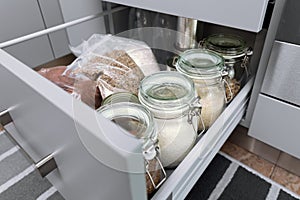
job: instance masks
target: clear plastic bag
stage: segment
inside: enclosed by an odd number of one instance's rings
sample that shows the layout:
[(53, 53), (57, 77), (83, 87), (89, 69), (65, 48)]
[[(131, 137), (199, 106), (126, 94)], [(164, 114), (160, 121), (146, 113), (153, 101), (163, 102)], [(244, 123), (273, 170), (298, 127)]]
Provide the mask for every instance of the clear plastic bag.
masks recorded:
[(76, 77), (79, 75), (83, 75), (94, 81), (95, 81), (103, 99), (112, 94), (118, 92), (130, 92), (134, 94), (137, 94), (140, 81), (146, 76), (156, 72), (160, 71), (159, 67), (151, 50), (144, 42), (139, 41), (126, 38), (109, 35), (103, 35), (95, 34), (78, 46), (71, 49), (74, 54), (79, 57), (70, 65), (68, 67), (65, 73), (69, 73), (71, 77)]
[(96, 109), (100, 107), (102, 99), (101, 100), (100, 92), (96, 84), (96, 82), (88, 78), (83, 75), (79, 75), (75, 78), (76, 77), (71, 77), (69, 73), (64, 73), (67, 68), (66, 66), (55, 66), (57, 67), (45, 68), (41, 68), (38, 72), (38, 73), (58, 86), (76, 98), (87, 104), (89, 106), (94, 109)]
[(63, 75), (63, 74), (67, 68), (66, 66), (55, 66), (57, 67), (47, 68), (42, 68), (37, 72), (41, 75), (52, 82), (60, 87), (69, 93), (73, 93), (75, 79), (68, 76), (70, 75), (66, 74)]

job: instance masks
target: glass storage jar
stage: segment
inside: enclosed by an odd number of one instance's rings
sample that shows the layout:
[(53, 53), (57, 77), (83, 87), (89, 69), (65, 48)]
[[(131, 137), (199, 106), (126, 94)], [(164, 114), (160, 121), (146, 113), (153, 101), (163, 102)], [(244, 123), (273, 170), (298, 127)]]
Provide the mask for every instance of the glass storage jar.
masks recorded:
[(204, 127), (200, 122), (199, 125), (199, 130), (207, 130), (214, 122), (222, 112), (225, 106), (226, 102), (224, 81), (223, 76), (228, 74), (224, 69), (224, 59), (220, 56), (212, 51), (201, 49), (193, 49), (182, 52), (184, 53), (180, 54), (175, 64), (177, 71), (193, 79), (198, 94), (200, 98), (200, 102), (202, 107), (201, 113), (201, 117), (204, 123)]
[(161, 160), (164, 167), (175, 167), (182, 161), (194, 145), (197, 135), (198, 122), (201, 109), (201, 106), (195, 90), (193, 81), (187, 77), (182, 75), (178, 72), (164, 71), (145, 77), (141, 82), (138, 96), (141, 103), (143, 105), (153, 113), (158, 130), (158, 137), (161, 153)]
[(145, 108), (139, 104), (128, 102), (118, 102), (120, 103), (107, 104), (96, 110), (100, 113), (106, 118), (118, 124), (121, 128), (125, 130), (134, 136), (142, 140), (143, 144), (143, 154), (145, 162), (145, 169), (146, 173), (145, 176), (146, 180), (147, 194), (150, 194), (162, 184), (166, 179), (166, 173), (164, 169), (160, 160), (160, 153), (159, 149), (157, 133), (156, 128), (153, 121), (153, 117), (151, 113)]
[(222, 56), (224, 59), (225, 66), (228, 68), (229, 76), (231, 79), (235, 78), (239, 83), (244, 80), (249, 76), (249, 71), (248, 66), (250, 57), (253, 53), (252, 49), (246, 46), (245, 40), (238, 36), (234, 35), (218, 34), (213, 35), (209, 36), (200, 42), (200, 46), (206, 49), (208, 49)]
[(130, 102), (139, 104), (139, 101), (137, 95), (134, 94), (129, 92), (116, 92), (118, 93), (114, 93), (106, 97), (102, 102), (102, 106), (107, 104), (111, 104), (123, 102)]

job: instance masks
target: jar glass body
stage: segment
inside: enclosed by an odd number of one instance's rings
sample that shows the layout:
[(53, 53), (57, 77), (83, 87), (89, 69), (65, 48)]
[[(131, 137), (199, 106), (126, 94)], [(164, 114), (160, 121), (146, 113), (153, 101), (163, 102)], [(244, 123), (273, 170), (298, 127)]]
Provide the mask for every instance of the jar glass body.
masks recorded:
[(157, 126), (158, 134), (158, 139), (160, 148), (161, 156), (161, 160), (164, 167), (172, 168), (177, 166), (184, 158), (187, 155), (194, 145), (197, 137), (198, 121), (198, 117), (194, 117), (191, 124), (188, 121), (188, 108), (181, 110), (177, 110), (180, 114), (176, 116), (173, 112), (165, 111), (162, 113), (159, 107), (156, 109), (150, 109), (154, 116), (154, 120)]
[(133, 103), (125, 102), (118, 102), (120, 103), (109, 104), (105, 105), (96, 111), (102, 114), (105, 118), (109, 119), (117, 124), (124, 130), (125, 134), (130, 133), (130, 135), (142, 140), (143, 146), (143, 153), (145, 164), (145, 176), (146, 180), (147, 194), (150, 194), (164, 182), (166, 178), (166, 174), (160, 160), (159, 149), (157, 135), (156, 126), (154, 126), (153, 118), (152, 114), (141, 105)]
[(222, 57), (210, 51), (201, 49), (194, 49), (183, 52), (176, 63), (176, 69), (181, 73), (193, 79), (197, 93), (200, 98), (200, 102), (202, 106), (201, 115), (203, 121), (204, 127), (199, 121), (199, 130), (207, 130), (214, 122), (222, 112), (224, 110), (226, 102), (225, 97), (225, 89), (223, 77), (224, 69), (224, 61)]
[(198, 116), (194, 112), (195, 116), (191, 117), (191, 113), (198, 109), (195, 100), (197, 96), (195, 90), (193, 81), (177, 72), (161, 72), (147, 77), (143, 80), (142, 80), (139, 91), (139, 99), (142, 105), (143, 105), (153, 113), (155, 122), (157, 126), (158, 137), (161, 153), (161, 160), (164, 167), (175, 167), (182, 161), (194, 145), (197, 137)]
[(203, 40), (202, 44), (203, 48), (205, 48), (215, 52), (222, 56), (224, 58), (224, 62), (226, 66), (229, 70), (229, 76), (231, 79), (235, 79), (240, 83), (248, 77), (250, 73), (248, 67), (250, 57), (253, 53), (251, 48), (247, 47), (244, 39), (238, 36), (234, 35), (215, 34), (208, 37)]
[(225, 95), (225, 90), (224, 83), (221, 78), (221, 77), (217, 78), (214, 78), (206, 80), (196, 79), (194, 79), (195, 84), (197, 92), (200, 97), (200, 102), (202, 106), (201, 115), (204, 125), (204, 127), (199, 121), (199, 130), (203, 130), (203, 129), (207, 130), (215, 121), (217, 119), (224, 109), (226, 104)]

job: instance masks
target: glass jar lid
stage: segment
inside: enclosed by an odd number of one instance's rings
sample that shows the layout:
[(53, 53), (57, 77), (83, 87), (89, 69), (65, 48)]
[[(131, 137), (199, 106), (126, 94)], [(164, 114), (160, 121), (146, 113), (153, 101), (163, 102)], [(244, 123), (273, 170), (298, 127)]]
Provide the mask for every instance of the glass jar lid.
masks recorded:
[(206, 38), (203, 42), (203, 47), (217, 52), (223, 55), (235, 55), (244, 54), (247, 47), (246, 48), (246, 43), (243, 39), (239, 37), (234, 35), (216, 34), (217, 35), (212, 35)]
[(224, 58), (217, 54), (212, 51), (203, 49), (191, 49), (186, 51), (185, 51), (181, 54), (179, 56), (177, 61), (175, 65), (177, 70), (182, 73), (194, 79), (202, 79), (220, 77), (222, 76), (222, 72), (224, 68)]
[(127, 102), (118, 102), (120, 103), (107, 104), (99, 108), (97, 112), (101, 113), (104, 117), (112, 121), (128, 132), (130, 133), (130, 135), (138, 138), (147, 140), (150, 139), (153, 141), (157, 141), (157, 136), (156, 134), (152, 115), (146, 108), (139, 104)]
[(194, 100), (195, 96), (195, 89), (193, 81), (189, 78), (177, 72), (167, 71), (163, 71), (165, 72), (161, 72), (153, 74), (144, 78), (141, 82), (139, 90), (139, 99), (141, 103), (152, 109), (169, 110), (176, 110), (181, 109), (187, 107), (189, 103)]

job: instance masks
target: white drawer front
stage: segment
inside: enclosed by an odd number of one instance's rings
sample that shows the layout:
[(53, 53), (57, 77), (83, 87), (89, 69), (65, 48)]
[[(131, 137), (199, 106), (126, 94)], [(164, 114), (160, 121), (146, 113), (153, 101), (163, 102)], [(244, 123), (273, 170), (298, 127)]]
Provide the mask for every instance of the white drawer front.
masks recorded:
[(154, 11), (165, 13), (177, 16), (181, 16), (195, 19), (206, 22), (227, 26), (250, 31), (255, 32), (259, 32), (262, 28), (264, 18), (267, 6), (268, 0), (227, 0), (223, 1), (217, 0), (172, 0), (166, 0), (162, 1), (158, 0), (104, 0), (111, 2)]
[(300, 150), (299, 146), (300, 136), (300, 125), (299, 121), (300, 117), (300, 108), (277, 100), (267, 96), (260, 94), (256, 105), (253, 117), (249, 131), (249, 135), (292, 155), (300, 159)]
[[(146, 190), (144, 170), (144, 161), (141, 154), (133, 154), (129, 152), (141, 152), (141, 146), (139, 141), (123, 133), (112, 123), (96, 113), (91, 109), (79, 101), (75, 101), (72, 97), (2, 50), (0, 50), (0, 111), (8, 109), (13, 119), (13, 123), (8, 124), (5, 127), (21, 145), (32, 158), (35, 162), (47, 155), (53, 153), (58, 169), (49, 174), (47, 177), (56, 187), (66, 199), (78, 200), (87, 199), (122, 199), (129, 200), (133, 199), (140, 200), (146, 199)], [(112, 141), (118, 141), (129, 145), (122, 150), (113, 145)], [(133, 169), (143, 173), (127, 173), (114, 169), (117, 167), (130, 170)]]

